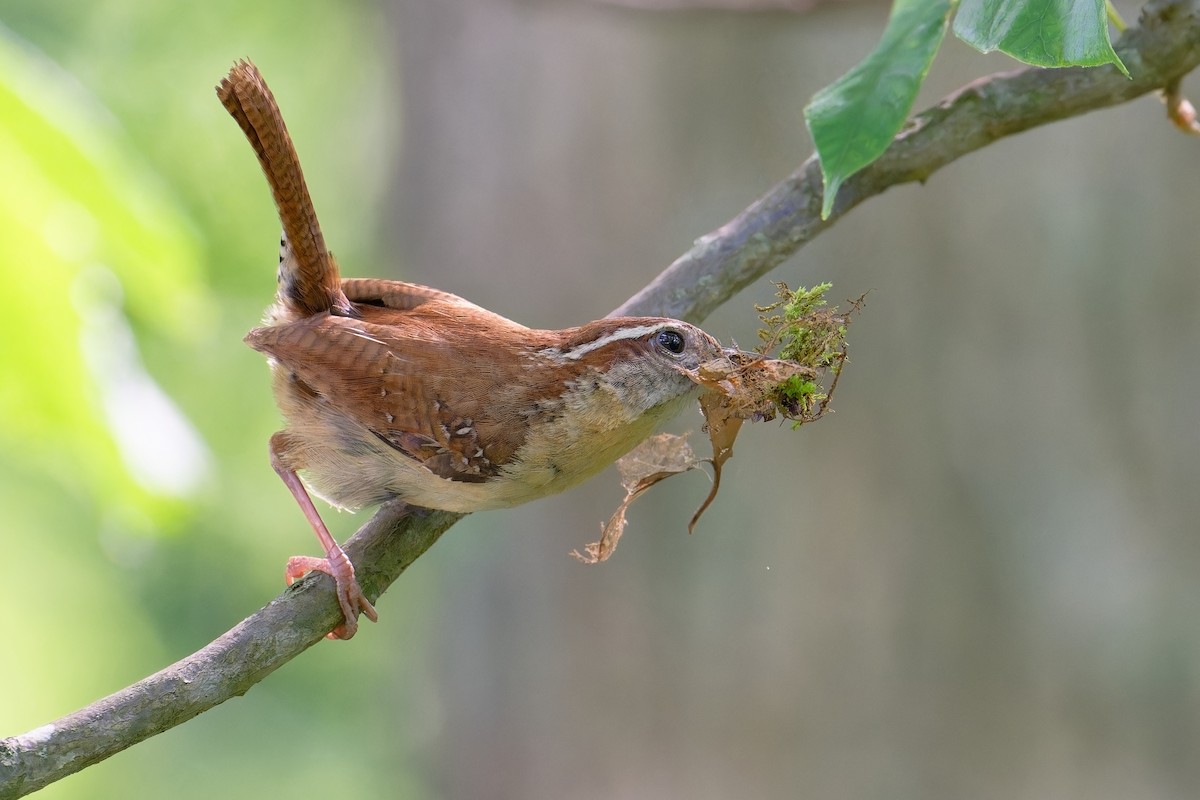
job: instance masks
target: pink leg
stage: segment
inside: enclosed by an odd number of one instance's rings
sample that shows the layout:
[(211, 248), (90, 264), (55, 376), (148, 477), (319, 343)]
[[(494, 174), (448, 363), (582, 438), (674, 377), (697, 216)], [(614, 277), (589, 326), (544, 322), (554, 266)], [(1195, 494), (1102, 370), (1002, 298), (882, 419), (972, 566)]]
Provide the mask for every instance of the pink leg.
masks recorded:
[(271, 438), (270, 447), (272, 466), (293, 495), (325, 550), (326, 558), (296, 556), (289, 559), (285, 573), (288, 585), (312, 570), (328, 573), (335, 579), (338, 600), (346, 621), (329, 633), (328, 637), (334, 639), (349, 639), (356, 633), (358, 625), (357, 617), (360, 612), (364, 614), (372, 621), (377, 621), (377, 611), (362, 592), (355, 578), (354, 567), (345, 553), (328, 531), (295, 471), (284, 463), (279, 453), (284, 445), (281, 434), (277, 433)]

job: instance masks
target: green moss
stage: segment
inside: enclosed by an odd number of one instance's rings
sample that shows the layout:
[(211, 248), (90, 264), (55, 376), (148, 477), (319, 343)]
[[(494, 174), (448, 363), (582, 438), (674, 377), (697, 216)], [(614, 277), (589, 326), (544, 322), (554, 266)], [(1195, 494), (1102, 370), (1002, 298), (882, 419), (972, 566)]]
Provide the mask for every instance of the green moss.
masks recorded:
[(846, 334), (845, 318), (837, 314), (837, 309), (828, 309), (825, 294), (833, 286), (829, 283), (818, 284), (810, 289), (801, 287), (793, 291), (784, 283), (777, 283), (777, 297), (782, 298), (771, 305), (756, 307), (766, 328), (758, 332), (764, 343), (758, 351), (765, 354), (778, 347), (780, 358), (817, 369), (832, 367), (840, 362)]
[[(768, 305), (756, 307), (764, 327), (758, 332), (761, 342), (756, 351), (765, 356), (778, 350), (778, 358), (797, 369), (770, 389), (769, 398), (779, 412), (799, 425), (817, 418), (824, 413), (847, 355), (846, 332), (851, 316), (861, 306), (862, 298), (853, 302), (846, 313), (827, 305), (826, 294), (831, 287), (830, 282), (793, 290), (783, 283), (776, 283), (778, 300)], [(822, 375), (829, 376), (827, 388), (822, 382)]]

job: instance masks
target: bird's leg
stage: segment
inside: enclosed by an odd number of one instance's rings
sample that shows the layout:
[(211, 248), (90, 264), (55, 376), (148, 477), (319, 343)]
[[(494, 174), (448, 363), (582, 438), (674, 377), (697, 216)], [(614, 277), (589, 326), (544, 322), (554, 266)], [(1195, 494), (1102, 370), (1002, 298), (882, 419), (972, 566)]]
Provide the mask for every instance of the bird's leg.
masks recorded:
[(270, 440), (271, 464), (297, 502), (324, 549), (327, 557), (294, 556), (288, 560), (285, 574), (288, 585), (313, 570), (324, 572), (334, 577), (338, 600), (346, 621), (327, 634), (330, 639), (349, 639), (356, 633), (358, 625), (357, 618), (359, 613), (363, 613), (372, 621), (377, 621), (377, 612), (363, 593), (356, 579), (353, 565), (343, 550), (329, 532), (295, 470), (287, 462), (283, 455), (287, 442), (286, 434), (278, 431)]

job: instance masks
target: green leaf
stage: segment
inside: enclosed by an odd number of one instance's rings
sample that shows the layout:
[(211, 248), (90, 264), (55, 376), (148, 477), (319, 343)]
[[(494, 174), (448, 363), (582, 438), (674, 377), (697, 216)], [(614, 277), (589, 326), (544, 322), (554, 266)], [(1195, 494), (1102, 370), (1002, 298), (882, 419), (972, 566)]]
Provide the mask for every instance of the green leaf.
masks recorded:
[(839, 80), (817, 93), (805, 109), (805, 118), (821, 162), (825, 187), (822, 218), (829, 217), (839, 187), (849, 177), (879, 157), (886, 149), (906, 119), (944, 35), (948, 19), (958, 0), (896, 0), (881, 40), (873, 52)]
[(1114, 51), (1109, 38), (1104, 0), (964, 0), (954, 23), (954, 31), (959, 38), (984, 53), (999, 50), (1024, 63), (1046, 67), (1115, 65), (1128, 77), (1129, 73)]

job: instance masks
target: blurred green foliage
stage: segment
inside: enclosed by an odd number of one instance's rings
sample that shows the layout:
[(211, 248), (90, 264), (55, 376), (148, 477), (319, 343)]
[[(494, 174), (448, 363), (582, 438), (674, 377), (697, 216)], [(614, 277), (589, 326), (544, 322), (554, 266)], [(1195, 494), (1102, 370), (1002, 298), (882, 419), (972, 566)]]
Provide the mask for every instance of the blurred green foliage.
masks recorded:
[[(66, 462), (84, 485), (113, 506), (152, 512), (151, 490), (137, 483), (117, 452), (119, 442), (103, 411), (110, 380), (129, 379), (130, 358), (116, 354), (117, 363), (95, 351), (120, 348), (111, 327), (117, 312), (141, 321), (144, 332), (180, 343), (211, 327), (210, 298), (199, 284), (198, 246), (181, 208), (142, 167), (105, 111), (50, 61), (6, 35), (0, 41), (0, 170), (6, 177), (0, 208), (0, 279), (21, 297), (0, 319), (0, 336), (14, 345), (3, 350), (4, 383), (0, 391), (0, 442), (50, 466)], [(158, 433), (146, 418), (147, 434)]]
[[(365, 259), (376, 220), (369, 214), (388, 171), (382, 143), (394, 136), (394, 112), (383, 88), (391, 56), (374, 5), (264, 3), (154, 4), (117, 0), (80, 4), (5, 2), (0, 17), (0, 275), (10, 294), (0, 318), (0, 500), (7, 513), (2, 535), (7, 577), (1, 582), (0, 737), (22, 733), (122, 687), (199, 647), (280, 590), (285, 556), (313, 549), (300, 515), (287, 527), (290, 499), (267, 467), (265, 434), (277, 423), (261, 358), (240, 343), (273, 292), (278, 223), (252, 153), (212, 90), (237, 57), (254, 58), (273, 85), (299, 147), (330, 239), (345, 260)], [(136, 796), (250, 797), (299, 790), (357, 796), (386, 790), (389, 796), (420, 795), (419, 784), (394, 750), (404, 737), (367, 742), (360, 732), (405, 712), (394, 697), (364, 697), (372, 681), (345, 681), (347, 675), (386, 669), (370, 645), (354, 649), (325, 648), (219, 712), (53, 786), (38, 795), (46, 798)], [(393, 633), (411, 644), (415, 633), (397, 619)], [(356, 520), (334, 517), (333, 527), (344, 536)]]

